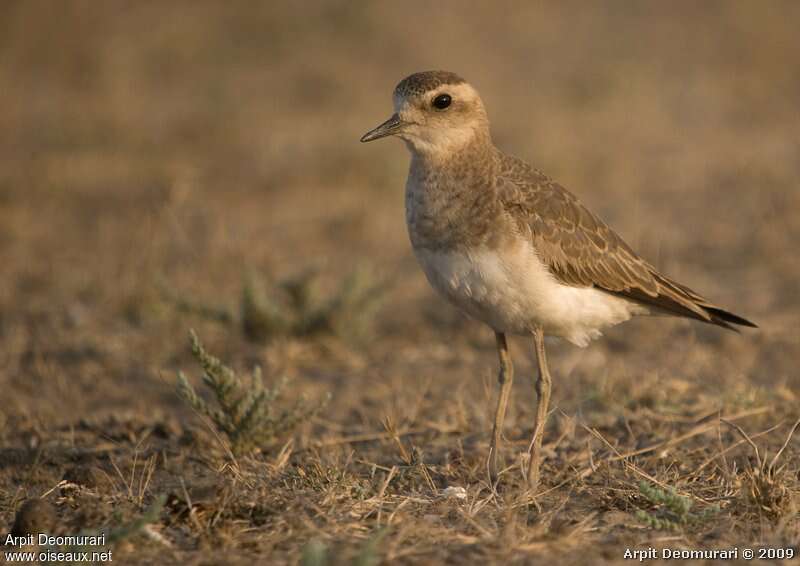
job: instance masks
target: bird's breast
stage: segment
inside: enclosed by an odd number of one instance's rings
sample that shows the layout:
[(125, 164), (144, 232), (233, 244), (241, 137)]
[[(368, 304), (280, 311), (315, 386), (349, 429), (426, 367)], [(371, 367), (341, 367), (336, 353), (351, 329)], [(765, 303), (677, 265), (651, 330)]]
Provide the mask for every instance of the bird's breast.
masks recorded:
[(422, 177), (413, 174), (407, 179), (405, 201), (406, 218), (409, 236), (413, 246), (440, 249), (474, 247), (485, 245), (494, 235), (503, 233), (504, 221), (501, 209), (490, 186), (477, 187), (467, 183), (459, 183), (433, 176)]

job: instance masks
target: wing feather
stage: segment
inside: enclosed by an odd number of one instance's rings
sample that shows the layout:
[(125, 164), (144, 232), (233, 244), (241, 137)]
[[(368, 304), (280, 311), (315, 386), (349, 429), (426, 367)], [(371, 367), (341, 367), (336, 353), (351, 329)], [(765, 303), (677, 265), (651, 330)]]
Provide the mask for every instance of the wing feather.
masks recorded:
[(736, 329), (729, 323), (755, 327), (752, 322), (717, 307), (689, 288), (669, 279), (636, 254), (621, 237), (590, 211), (570, 192), (524, 162), (504, 155), (500, 162), (500, 173), (497, 187), (500, 200), (508, 211), (521, 222), (520, 228), (528, 232), (542, 260), (560, 283), (575, 286), (592, 286), (670, 314), (687, 317), (731, 329)]

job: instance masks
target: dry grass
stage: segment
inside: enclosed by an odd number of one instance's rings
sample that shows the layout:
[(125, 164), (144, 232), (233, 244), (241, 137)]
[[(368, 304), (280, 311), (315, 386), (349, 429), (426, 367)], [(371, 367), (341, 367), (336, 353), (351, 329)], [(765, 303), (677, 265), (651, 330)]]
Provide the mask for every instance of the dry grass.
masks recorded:
[[(301, 563), (305, 564), (617, 562), (626, 548), (798, 547), (798, 435), (789, 435), (798, 418), (800, 181), (797, 2), (512, 3), (499, 15), (490, 6), (413, 2), (399, 4), (329, 1), (289, 7), (278, 3), (100, 3), (4, 2), (0, 8), (0, 358), (0, 530), (10, 529), (23, 500), (42, 497), (53, 506), (56, 533), (124, 529), (113, 546), (117, 563)], [(518, 378), (508, 417), (501, 489), (488, 485), (485, 465), (496, 374), (492, 334), (435, 298), (411, 256), (404, 225), (401, 190), (408, 159), (399, 143), (359, 146), (358, 137), (387, 116), (393, 84), (410, 71), (434, 67), (455, 69), (476, 83), (486, 99), (498, 144), (561, 179), (664, 271), (760, 324), (761, 330), (740, 335), (668, 319), (631, 321), (582, 351), (561, 343), (550, 346), (555, 406), (546, 435), (542, 493), (526, 494), (520, 466), (533, 419), (532, 344), (512, 341)], [(228, 454), (220, 438), (175, 392), (175, 372), (194, 367), (184, 336), (192, 326), (224, 364), (243, 374), (259, 365), (268, 383), (284, 375), (291, 380), (277, 411), (332, 392), (331, 404), (261, 453)], [(264, 304), (283, 309), (285, 325), (264, 326)], [(373, 282), (383, 301), (377, 316), (359, 316), (373, 301)], [(153, 523), (140, 522), (161, 496), (166, 502)], [(375, 276), (358, 284), (348, 277), (368, 264)], [(309, 313), (323, 313), (315, 332), (308, 331)], [(257, 273), (261, 282), (243, 284), (246, 273)]]

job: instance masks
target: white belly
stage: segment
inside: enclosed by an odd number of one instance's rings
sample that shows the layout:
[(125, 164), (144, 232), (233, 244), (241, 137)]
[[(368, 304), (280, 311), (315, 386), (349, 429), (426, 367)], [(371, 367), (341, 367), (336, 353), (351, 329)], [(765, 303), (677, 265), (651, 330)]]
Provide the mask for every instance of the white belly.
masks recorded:
[(578, 346), (586, 346), (590, 340), (599, 337), (601, 329), (628, 320), (632, 315), (649, 313), (646, 308), (624, 299), (590, 287), (573, 287), (559, 283), (538, 258), (529, 242), (520, 241), (516, 246), (504, 249), (502, 255), (494, 250), (482, 249), (465, 252), (432, 251), (425, 249), (415, 249), (415, 254), (432, 286), (472, 317), (489, 325), (496, 331), (517, 334), (529, 334), (538, 326), (547, 335), (561, 337)]

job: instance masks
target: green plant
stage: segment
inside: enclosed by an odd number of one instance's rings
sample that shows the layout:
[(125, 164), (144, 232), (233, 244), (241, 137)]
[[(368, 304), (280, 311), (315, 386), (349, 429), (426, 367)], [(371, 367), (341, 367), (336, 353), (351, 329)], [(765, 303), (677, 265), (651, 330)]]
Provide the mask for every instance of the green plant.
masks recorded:
[(269, 446), (275, 442), (279, 436), (292, 430), (301, 422), (320, 410), (324, 403), (313, 406), (302, 398), (287, 408), (279, 407), (288, 380), (284, 376), (271, 387), (265, 387), (260, 369), (256, 367), (248, 378), (241, 377), (215, 357), (206, 351), (195, 332), (191, 330), (189, 334), (192, 355), (203, 370), (203, 383), (213, 392), (219, 408), (212, 408), (198, 394), (182, 372), (178, 372), (177, 385), (179, 394), (197, 411), (211, 420), (215, 427), (227, 437), (234, 455), (239, 455)]
[(638, 485), (640, 495), (655, 509), (649, 511), (642, 509), (637, 510), (636, 518), (653, 529), (675, 531), (687, 525), (700, 524), (720, 511), (717, 505), (709, 507), (698, 513), (692, 511), (694, 502), (690, 498), (680, 495), (672, 488), (665, 490), (655, 485), (651, 485), (644, 481), (640, 481)]
[[(355, 566), (375, 566), (380, 563), (379, 546), (389, 531), (385, 526), (376, 530), (359, 546), (356, 554), (352, 558), (349, 563)], [(332, 563), (341, 563), (341, 560), (335, 560), (332, 556), (331, 549), (320, 539), (315, 538), (308, 541), (303, 547), (300, 562), (300, 566), (325, 566)]]
[(377, 566), (380, 562), (379, 547), (389, 531), (388, 527), (383, 527), (374, 531), (370, 537), (363, 544), (353, 562), (354, 566)]
[(353, 271), (341, 281), (335, 290), (326, 296), (319, 291), (319, 275), (312, 269), (282, 280), (268, 293), (263, 284), (254, 273), (249, 274), (243, 287), (240, 319), (244, 335), (254, 341), (266, 341), (273, 337), (284, 335), (303, 337), (324, 334), (332, 334), (351, 340), (361, 339), (369, 332), (385, 286), (376, 281), (371, 271), (361, 268)]
[(238, 326), (246, 338), (254, 342), (265, 342), (281, 336), (304, 337), (326, 334), (336, 335), (350, 341), (359, 341), (368, 335), (386, 287), (385, 282), (376, 279), (372, 271), (365, 268), (358, 268), (341, 280), (334, 290), (326, 294), (320, 293), (320, 278), (315, 270), (306, 270), (278, 281), (273, 285), (267, 286), (255, 272), (248, 272), (244, 278), (239, 304), (238, 314), (223, 307), (206, 304), (193, 298), (188, 298), (162, 284), (162, 296), (179, 311), (227, 325)]
[(312, 539), (303, 546), (300, 564), (302, 566), (324, 566), (329, 563), (328, 556), (328, 549), (324, 543), (318, 539)]

